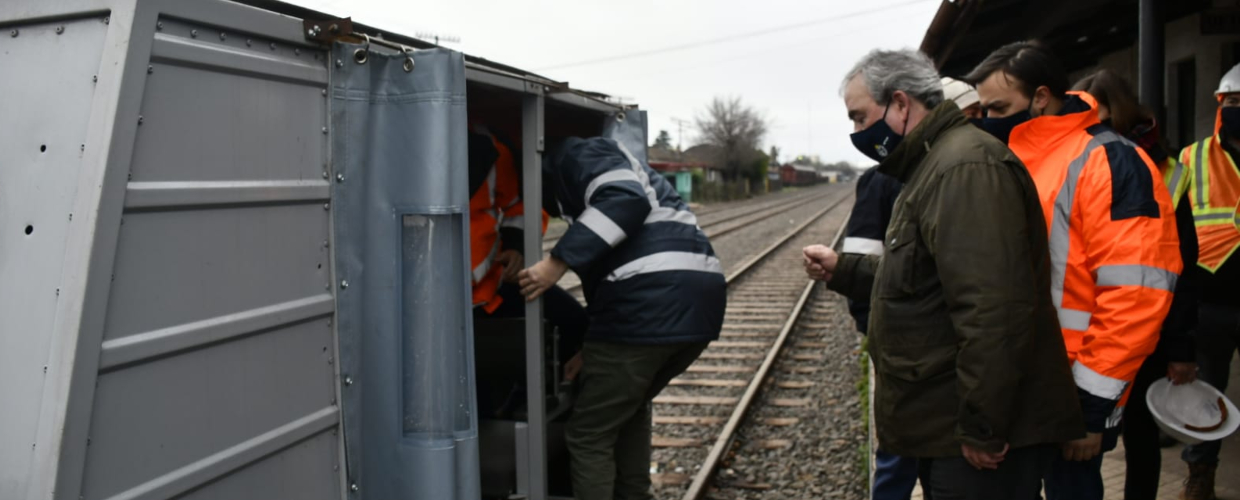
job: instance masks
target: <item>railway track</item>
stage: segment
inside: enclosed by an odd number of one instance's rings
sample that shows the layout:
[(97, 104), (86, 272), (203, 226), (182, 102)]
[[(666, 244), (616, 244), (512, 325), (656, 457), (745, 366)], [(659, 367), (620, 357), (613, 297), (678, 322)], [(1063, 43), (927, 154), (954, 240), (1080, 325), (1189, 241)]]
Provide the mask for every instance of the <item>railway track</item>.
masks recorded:
[[(770, 217), (775, 214), (821, 199), (823, 193), (820, 188), (807, 190), (808, 192), (756, 204), (745, 204), (741, 206), (731, 206), (696, 215), (699, 219), (699, 224), (708, 237), (713, 238), (736, 230), (746, 226), (751, 223)], [(543, 243), (543, 253), (550, 251), (562, 236), (562, 232), (555, 235), (548, 234)]]
[[(653, 481), (659, 486), (659, 498), (703, 499), (714, 486), (715, 474), (721, 465), (738, 452), (734, 447), (738, 430), (744, 425), (760, 425), (775, 428), (795, 428), (798, 418), (763, 418), (754, 423), (745, 420), (757, 403), (794, 408), (812, 405), (810, 398), (792, 397), (760, 398), (764, 387), (786, 357), (805, 364), (789, 368), (807, 373), (815, 373), (825, 356), (811, 351), (822, 342), (798, 338), (790, 352), (784, 353), (799, 320), (815, 307), (809, 303), (814, 284), (805, 277), (800, 261), (800, 249), (806, 244), (838, 240), (849, 214), (851, 193), (845, 193), (763, 250), (729, 272), (728, 306), (721, 338), (711, 344), (698, 360), (653, 401), (655, 463), (652, 468)], [(815, 383), (804, 380), (779, 381), (779, 389), (807, 389)], [(770, 439), (756, 444), (760, 448), (792, 445), (790, 439)], [(761, 488), (762, 484), (747, 484), (743, 481), (727, 481), (724, 487)]]

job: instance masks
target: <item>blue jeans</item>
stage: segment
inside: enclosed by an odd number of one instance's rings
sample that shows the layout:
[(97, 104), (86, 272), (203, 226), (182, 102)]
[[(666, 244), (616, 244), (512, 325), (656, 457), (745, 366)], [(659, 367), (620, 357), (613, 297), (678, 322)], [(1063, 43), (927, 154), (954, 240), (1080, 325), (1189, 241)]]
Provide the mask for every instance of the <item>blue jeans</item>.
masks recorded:
[(871, 500), (909, 500), (918, 478), (918, 459), (893, 455), (877, 449), (876, 454), (876, 465)]
[[(1227, 390), (1231, 360), (1240, 345), (1240, 308), (1203, 304), (1199, 308), (1198, 325), (1195, 336), (1199, 376), (1204, 381), (1222, 392)], [(1189, 463), (1217, 464), (1222, 441), (1215, 440), (1189, 446), (1182, 451), (1182, 459)]]
[(1087, 461), (1068, 461), (1063, 459), (1062, 453), (1056, 453), (1050, 472), (1045, 479), (1045, 488), (1048, 500), (1104, 500), (1104, 487), (1101, 469), (1103, 454), (1116, 448), (1120, 432), (1120, 426), (1106, 430), (1103, 434), (1101, 453)]

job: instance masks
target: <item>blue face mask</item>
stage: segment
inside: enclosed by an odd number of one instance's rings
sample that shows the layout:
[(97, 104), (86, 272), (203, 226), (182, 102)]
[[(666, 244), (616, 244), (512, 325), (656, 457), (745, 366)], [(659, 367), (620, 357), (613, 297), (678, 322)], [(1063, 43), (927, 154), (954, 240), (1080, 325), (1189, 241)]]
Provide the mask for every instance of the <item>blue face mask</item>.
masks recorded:
[(902, 139), (901, 135), (895, 133), (886, 122), (885, 118), (890, 106), (889, 102), (882, 118), (869, 127), (859, 132), (853, 133), (850, 137), (855, 147), (868, 157), (880, 163), (895, 149)]

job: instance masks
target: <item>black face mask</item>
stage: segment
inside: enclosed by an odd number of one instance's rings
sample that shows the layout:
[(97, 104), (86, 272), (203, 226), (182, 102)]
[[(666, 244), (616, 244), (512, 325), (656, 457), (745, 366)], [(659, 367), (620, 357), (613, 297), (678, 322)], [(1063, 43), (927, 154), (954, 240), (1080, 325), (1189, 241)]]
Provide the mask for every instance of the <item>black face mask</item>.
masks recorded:
[[(853, 133), (850, 137), (856, 149), (872, 159), (881, 163), (899, 144), (903, 136), (895, 133), (886, 122), (885, 118), (890, 107), (889, 102), (882, 118), (869, 127), (859, 132)], [(906, 116), (905, 127), (906, 131), (908, 117)]]
[(1113, 128), (1113, 123), (1110, 117), (1106, 119), (1100, 120), (1100, 123), (1105, 126), (1109, 128)]
[(984, 118), (967, 118), (968, 122), (977, 128), (985, 130), (983, 125), (984, 125)]
[(1240, 138), (1240, 107), (1221, 107), (1221, 116), (1222, 128), (1226, 133), (1229, 138)]
[(1010, 116), (1001, 118), (995, 118), (985, 117), (982, 121), (982, 128), (1006, 144), (1009, 142), (1011, 132), (1015, 127), (1032, 119), (1032, 115), (1027, 109)]

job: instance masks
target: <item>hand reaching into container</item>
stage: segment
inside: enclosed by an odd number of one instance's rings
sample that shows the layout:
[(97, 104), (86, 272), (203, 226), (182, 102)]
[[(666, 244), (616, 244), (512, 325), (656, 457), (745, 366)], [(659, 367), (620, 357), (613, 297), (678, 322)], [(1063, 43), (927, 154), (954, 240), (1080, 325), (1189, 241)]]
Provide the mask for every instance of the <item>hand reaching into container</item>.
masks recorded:
[(495, 257), (495, 264), (503, 266), (503, 270), (501, 276), (501, 280), (506, 283), (514, 284), (518, 284), (518, 275), (524, 266), (523, 255), (515, 250), (508, 249), (501, 252)]
[(566, 362), (564, 366), (564, 380), (569, 381), (574, 381), (581, 371), (583, 364), (582, 352), (579, 352)]
[(552, 256), (548, 256), (530, 267), (519, 272), (518, 277), (521, 292), (528, 302), (536, 299), (553, 286), (568, 271), (568, 265), (563, 261)]

